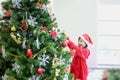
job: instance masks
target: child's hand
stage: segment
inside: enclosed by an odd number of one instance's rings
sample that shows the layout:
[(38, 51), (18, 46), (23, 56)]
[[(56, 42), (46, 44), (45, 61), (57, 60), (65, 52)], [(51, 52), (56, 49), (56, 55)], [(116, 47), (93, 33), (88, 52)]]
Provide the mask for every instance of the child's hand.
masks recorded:
[(70, 40), (69, 37), (66, 37), (66, 42), (67, 44)]
[(69, 41), (70, 40), (69, 37), (65, 37), (67, 38), (65, 39)]
[(74, 55), (76, 51), (75, 49), (71, 49), (70, 52), (70, 54), (74, 56)]

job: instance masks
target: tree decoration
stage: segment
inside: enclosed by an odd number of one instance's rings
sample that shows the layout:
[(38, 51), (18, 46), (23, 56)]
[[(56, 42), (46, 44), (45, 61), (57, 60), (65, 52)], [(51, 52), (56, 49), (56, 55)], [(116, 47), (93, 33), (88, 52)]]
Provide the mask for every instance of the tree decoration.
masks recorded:
[(11, 31), (16, 31), (16, 27), (14, 25), (11, 27)]
[(39, 39), (37, 35), (36, 45), (37, 49), (41, 49), (40, 48), (41, 42), (40, 44)]
[(67, 45), (67, 43), (66, 42), (62, 42), (62, 47), (66, 47)]
[(7, 55), (6, 56), (5, 49), (5, 48), (2, 44), (2, 50), (1, 48), (2, 52), (2, 57), (5, 59)]
[(22, 42), (20, 36), (18, 39), (14, 33), (11, 33), (10, 35), (13, 40), (18, 44), (21, 44)]
[(16, 72), (18, 75), (19, 71), (20, 65), (15, 62), (16, 63), (12, 64), (13, 69), (12, 70)]
[(40, 65), (45, 66), (46, 66), (46, 63), (49, 63), (48, 58), (49, 60), (49, 56), (44, 54), (42, 56), (38, 56), (38, 60), (40, 60)]
[(52, 68), (56, 68), (58, 65), (57, 59), (57, 55), (55, 53), (54, 56), (52, 63)]
[(39, 75), (34, 75), (27, 80), (41, 80), (41, 77), (43, 76)]
[(68, 80), (68, 73), (65, 72), (64, 77), (64, 79), (62, 80)]
[(7, 80), (8, 78), (8, 77), (5, 73), (2, 77), (2, 80)]
[(7, 26), (4, 26), (4, 32), (7, 33), (9, 32), (9, 30)]
[(58, 63), (60, 66), (64, 64), (65, 60), (61, 55), (59, 58), (57, 58)]
[(57, 35), (57, 34), (53, 29), (52, 31), (51, 29), (50, 34), (52, 37), (56, 37)]
[(12, 0), (13, 7), (17, 7), (19, 10), (21, 6), (21, 0)]
[(30, 45), (28, 45), (28, 47), (26, 55), (29, 59), (30, 58), (33, 56), (32, 52), (32, 48), (31, 50)]
[[(26, 32), (28, 30), (28, 26), (27, 22), (23, 20), (21, 25), (20, 28), (22, 32)], [(25, 29), (22, 28), (25, 26)]]
[(38, 74), (43, 74), (44, 70), (43, 68), (38, 68), (37, 71)]
[(51, 4), (50, 3), (47, 5), (47, 9), (50, 15), (54, 14), (53, 13), (53, 9)]
[(26, 44), (25, 46), (26, 41), (26, 37), (24, 37), (23, 40), (22, 47), (23, 49), (26, 48)]
[(59, 69), (55, 69), (55, 75), (58, 76), (59, 76), (60, 69), (59, 71)]
[(11, 15), (11, 14), (10, 10), (7, 10), (6, 15), (8, 17), (12, 16)]
[(47, 30), (47, 28), (43, 26), (40, 26), (40, 30), (42, 30), (46, 32)]
[(28, 12), (26, 10), (25, 15), (27, 21), (28, 18)]
[(42, 6), (44, 5), (39, 2), (37, 2), (36, 5), (40, 8), (44, 7)]
[(34, 27), (35, 27), (36, 23), (37, 25), (36, 19), (37, 18), (35, 18), (31, 16), (30, 16), (28, 20), (29, 25), (30, 25)]
[(31, 2), (35, 0), (30, 0)]

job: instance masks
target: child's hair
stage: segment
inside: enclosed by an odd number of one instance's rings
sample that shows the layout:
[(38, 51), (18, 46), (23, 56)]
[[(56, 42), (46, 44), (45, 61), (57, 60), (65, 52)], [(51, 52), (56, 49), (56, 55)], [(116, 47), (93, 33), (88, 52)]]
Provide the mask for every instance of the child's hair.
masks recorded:
[(82, 39), (85, 43), (87, 45), (83, 48), (87, 48), (88, 46), (86, 42), (80, 37), (79, 36), (78, 40)]

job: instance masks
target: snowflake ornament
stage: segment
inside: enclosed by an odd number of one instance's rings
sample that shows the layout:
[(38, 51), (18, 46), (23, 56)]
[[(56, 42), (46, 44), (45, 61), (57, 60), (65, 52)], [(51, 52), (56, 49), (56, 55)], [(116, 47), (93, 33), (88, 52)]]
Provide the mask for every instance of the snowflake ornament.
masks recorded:
[(19, 65), (15, 62), (13, 65), (12, 63), (13, 69), (11, 70), (16, 71), (17, 75), (19, 72), (20, 65)]
[(2, 52), (2, 56), (5, 60), (6, 57), (5, 48), (2, 44), (2, 50), (1, 48)]
[(29, 25), (32, 25), (33, 27), (37, 24), (36, 19), (37, 18), (33, 18), (31, 15), (28, 20)]
[(49, 60), (49, 56), (44, 54), (43, 55), (38, 57), (38, 60), (42, 61), (40, 63), (40, 65), (45, 66), (46, 66), (46, 63), (49, 63), (48, 58)]
[(61, 57), (63, 56), (61, 56), (58, 58), (57, 59), (59, 65), (63, 65), (65, 61), (66, 60)]
[(2, 80), (7, 80), (8, 77), (5, 73), (2, 77)]
[(38, 75), (34, 75), (27, 80), (41, 80), (41, 79), (43, 75), (40, 75), (36, 76)]
[(21, 4), (21, 0), (12, 0), (13, 7), (17, 7), (19, 10), (21, 6), (20, 2)]

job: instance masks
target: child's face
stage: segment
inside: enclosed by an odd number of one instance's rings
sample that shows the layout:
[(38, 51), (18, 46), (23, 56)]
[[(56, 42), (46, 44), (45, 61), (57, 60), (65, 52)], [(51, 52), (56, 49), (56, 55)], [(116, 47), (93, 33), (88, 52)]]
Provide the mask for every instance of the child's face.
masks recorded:
[(82, 40), (84, 39), (78, 39), (78, 46), (82, 48), (85, 48), (86, 47), (86, 43)]

